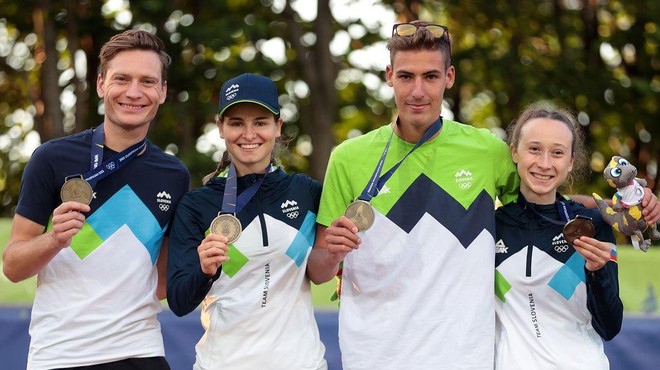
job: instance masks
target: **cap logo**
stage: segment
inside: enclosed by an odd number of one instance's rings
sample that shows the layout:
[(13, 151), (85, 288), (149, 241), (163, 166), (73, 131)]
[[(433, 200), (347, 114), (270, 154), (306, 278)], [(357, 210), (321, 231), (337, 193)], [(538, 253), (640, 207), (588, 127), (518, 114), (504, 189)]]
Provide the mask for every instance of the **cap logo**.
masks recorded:
[(228, 101), (230, 101), (236, 97), (238, 93), (239, 89), (240, 86), (237, 84), (232, 84), (226, 89), (225, 94), (225, 99)]

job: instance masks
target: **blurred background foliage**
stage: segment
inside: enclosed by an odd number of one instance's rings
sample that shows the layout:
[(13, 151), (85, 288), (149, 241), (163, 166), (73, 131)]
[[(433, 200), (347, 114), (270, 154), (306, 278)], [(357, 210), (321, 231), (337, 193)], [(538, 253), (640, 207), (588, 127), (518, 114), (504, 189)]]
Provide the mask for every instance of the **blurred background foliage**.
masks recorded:
[(33, 150), (42, 142), (101, 124), (103, 110), (95, 91), (99, 49), (112, 35), (128, 28), (147, 29), (162, 38), (173, 60), (168, 79), (168, 101), (161, 107), (149, 136), (151, 141), (183, 160), (193, 175), (193, 186), (199, 186), (203, 175), (212, 171), (224, 148), (213, 122), (217, 108), (218, 90), (225, 80), (246, 71), (273, 77), (278, 86), (289, 150), (280, 159), (289, 171), (304, 172), (322, 180), (330, 150), (339, 142), (390, 122), (396, 115), (391, 89), (384, 84), (384, 70), (389, 58), (385, 45), (393, 23), (421, 19), (449, 26), (458, 81), (446, 94), (444, 116), (502, 134), (505, 128), (525, 105), (542, 98), (574, 110), (585, 132), (591, 152), (591, 176), (569, 191), (589, 194), (593, 190), (608, 198), (613, 192), (602, 179), (601, 170), (612, 155), (622, 155), (633, 162), (654, 191), (658, 193), (660, 69), (660, 3), (656, 0), (543, 0), (533, 1), (489, 0), (433, 1), (411, 0), (235, 0), (216, 1), (148, 0), (0, 0), (0, 216), (12, 216), (17, 199), (22, 171)]

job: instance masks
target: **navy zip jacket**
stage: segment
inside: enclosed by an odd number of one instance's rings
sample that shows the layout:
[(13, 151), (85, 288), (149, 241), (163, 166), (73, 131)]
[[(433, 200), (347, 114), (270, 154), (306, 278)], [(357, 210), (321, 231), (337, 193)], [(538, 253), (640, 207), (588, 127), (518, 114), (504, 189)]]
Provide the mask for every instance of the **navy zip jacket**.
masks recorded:
[[(214, 277), (208, 277), (202, 272), (196, 248), (204, 238), (212, 221), (218, 214), (222, 207), (222, 200), (226, 181), (226, 177), (215, 177), (204, 186), (190, 191), (181, 201), (173, 222), (168, 251), (168, 263), (167, 294), (168, 304), (173, 312), (179, 316), (190, 313), (200, 304), (222, 272), (222, 265)], [(284, 229), (267, 229), (264, 214), (276, 219), (292, 229), (299, 230), (304, 225), (306, 212), (311, 212), (315, 215), (318, 209), (322, 184), (302, 174), (288, 174), (280, 169), (276, 169), (265, 177), (258, 191), (237, 215), (244, 229), (257, 218), (261, 236), (260, 247), (270, 247), (273, 240), (279, 240), (272, 233), (285, 233)], [(263, 174), (251, 174), (237, 178), (237, 191), (239, 195), (252, 184), (264, 176)], [(295, 206), (289, 203), (295, 200)]]
[[(554, 220), (560, 220), (559, 213), (556, 205), (536, 205), (527, 203), (520, 193), (518, 201), (499, 208), (496, 212), (496, 229), (497, 239), (496, 268), (506, 279), (508, 259), (518, 253), (524, 253), (525, 266), (514, 266), (514, 270), (532, 292), (538, 285), (546, 285), (547, 281), (539, 281), (533, 268), (535, 261), (548, 261), (558, 273), (564, 265), (573, 267), (573, 273), (583, 282), (586, 289), (586, 297), (580, 297), (577, 290), (580, 285), (575, 279), (568, 282), (556, 278), (551, 284), (567, 302), (573, 299), (583, 300), (591, 316), (591, 323), (598, 334), (605, 340), (610, 340), (620, 332), (623, 314), (623, 306), (619, 297), (618, 268), (616, 261), (616, 249), (612, 251), (612, 260), (599, 270), (591, 273), (584, 268), (584, 260), (574, 248), (566, 242), (562, 235), (563, 227), (544, 219), (541, 215)], [(587, 209), (582, 205), (573, 201), (567, 201), (575, 215), (583, 215), (592, 219), (596, 230), (595, 238), (604, 242), (615, 243), (613, 231), (602, 219), (597, 209)], [(550, 297), (537, 297), (537, 299), (553, 299)]]

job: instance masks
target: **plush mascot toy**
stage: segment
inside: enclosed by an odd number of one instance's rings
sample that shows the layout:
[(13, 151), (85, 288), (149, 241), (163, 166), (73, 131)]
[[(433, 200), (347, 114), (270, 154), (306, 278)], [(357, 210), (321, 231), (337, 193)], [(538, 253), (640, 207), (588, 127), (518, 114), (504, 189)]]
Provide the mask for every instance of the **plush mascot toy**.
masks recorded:
[(603, 173), (604, 177), (610, 186), (618, 189), (612, 198), (613, 207), (609, 207), (598, 194), (592, 193), (603, 219), (617, 231), (630, 236), (634, 247), (645, 252), (649, 249), (652, 240), (660, 240), (660, 234), (657, 223), (651, 226), (650, 239), (645, 239), (643, 233), (649, 225), (643, 220), (641, 202), (644, 195), (643, 187), (647, 185), (645, 180), (636, 178), (637, 169), (625, 159), (619, 156), (613, 156)]

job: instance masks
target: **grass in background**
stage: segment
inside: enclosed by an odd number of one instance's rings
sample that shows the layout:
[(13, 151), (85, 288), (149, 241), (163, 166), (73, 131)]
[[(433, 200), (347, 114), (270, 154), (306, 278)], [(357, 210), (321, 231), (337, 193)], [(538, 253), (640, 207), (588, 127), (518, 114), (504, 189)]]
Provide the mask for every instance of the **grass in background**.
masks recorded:
[(635, 249), (631, 246), (619, 246), (617, 249), (619, 273), (620, 295), (624, 305), (624, 309), (626, 313), (660, 315), (658, 297), (660, 297), (660, 264), (660, 246), (656, 240), (647, 253)]
[[(36, 287), (36, 276), (18, 283), (11, 283), (4, 274), (0, 272), (0, 305), (29, 305), (32, 303)], [(0, 255), (2, 254), (9, 238), (11, 226), (11, 219), (4, 218), (0, 218)], [(2, 261), (0, 258), (0, 271), (2, 266)]]
[(315, 309), (332, 310), (338, 310), (339, 301), (331, 301), (330, 298), (336, 290), (337, 286), (337, 279), (333, 279), (321, 285), (314, 285), (312, 282), (312, 299)]
[[(660, 292), (660, 245), (655, 241), (650, 250), (646, 253), (634, 249), (630, 246), (619, 246), (618, 250), (620, 291), (620, 295), (627, 314), (649, 314), (660, 315), (658, 299)], [(0, 305), (28, 305), (32, 303), (36, 286), (36, 278), (34, 277), (18, 283), (11, 283), (4, 275), (0, 273)], [(336, 288), (336, 281), (334, 279), (324, 284), (318, 285), (312, 284), (312, 296), (315, 307), (319, 309), (338, 309), (338, 303), (329, 300)], [(0, 219), (0, 254), (4, 249), (9, 236), (11, 219)]]

